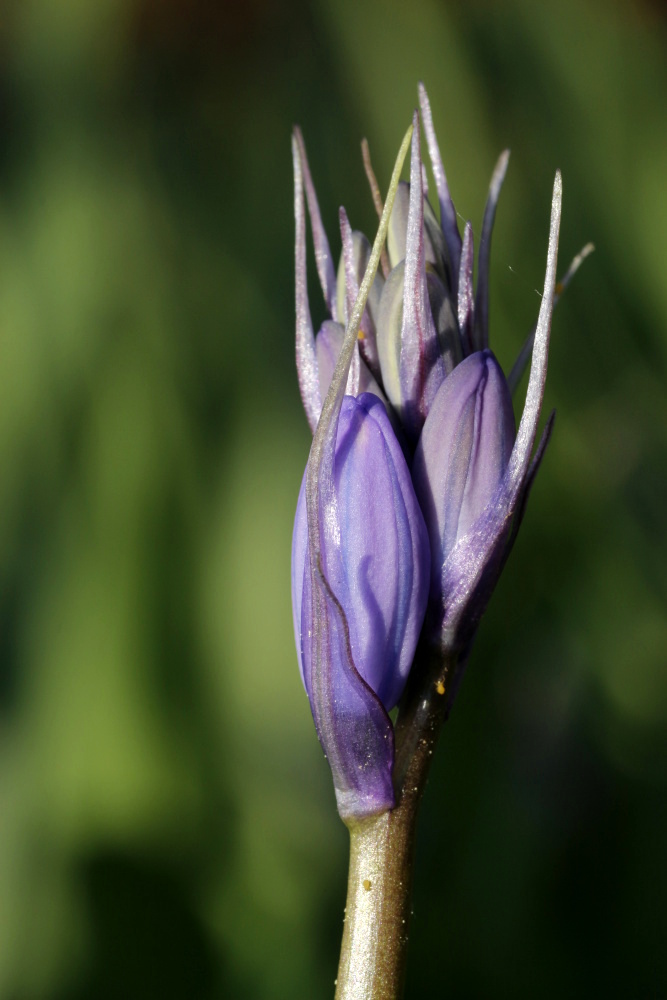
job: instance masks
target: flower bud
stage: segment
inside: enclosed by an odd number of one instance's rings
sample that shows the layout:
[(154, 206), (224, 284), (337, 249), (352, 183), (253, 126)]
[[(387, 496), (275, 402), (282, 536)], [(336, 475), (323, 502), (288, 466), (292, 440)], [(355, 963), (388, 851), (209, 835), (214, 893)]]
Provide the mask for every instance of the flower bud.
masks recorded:
[[(424, 616), (428, 585), (429, 551), (424, 520), (415, 495), (407, 465), (381, 400), (369, 393), (354, 398), (345, 396), (339, 420), (334, 463), (335, 506), (342, 523), (327, 535), (322, 567), (333, 593), (345, 613), (349, 629), (352, 658), (361, 677), (379, 697), (387, 712), (398, 702), (410, 668)], [(297, 645), (306, 656), (303, 643), (311, 624), (302, 619), (300, 591), (306, 562), (307, 534), (305, 487), (302, 483), (295, 520), (293, 578)], [(307, 674), (301, 661), (302, 675), (307, 686)]]
[(431, 578), (431, 601), (438, 606), (443, 603), (442, 568), (455, 545), (464, 538), (493, 499), (505, 473), (515, 439), (515, 424), (510, 394), (504, 375), (491, 350), (470, 354), (443, 382), (433, 402), (415, 452), (412, 474), (415, 487), (427, 525), (432, 555)]
[[(381, 811), (391, 793), (391, 768), (379, 768), (375, 780), (365, 789), (363, 801), (347, 788), (347, 777), (337, 775), (334, 759), (352, 753), (354, 742), (367, 724), (368, 707), (348, 680), (354, 672), (379, 700), (375, 710), (391, 711), (402, 694), (415, 651), (426, 608), (430, 558), (426, 529), (403, 453), (394, 434), (383, 403), (371, 393), (343, 399), (338, 426), (333, 469), (333, 496), (326, 512), (320, 571), (329, 588), (332, 616), (337, 604), (346, 624), (337, 640), (327, 644), (327, 663), (323, 664), (321, 643), (316, 652), (316, 631), (323, 624), (313, 599), (308, 534), (305, 476), (297, 505), (292, 552), (292, 590), (295, 634), (301, 672), (322, 743), (332, 765), (341, 813)], [(315, 687), (325, 675), (334, 690), (327, 703), (336, 705), (327, 723), (318, 717)]]

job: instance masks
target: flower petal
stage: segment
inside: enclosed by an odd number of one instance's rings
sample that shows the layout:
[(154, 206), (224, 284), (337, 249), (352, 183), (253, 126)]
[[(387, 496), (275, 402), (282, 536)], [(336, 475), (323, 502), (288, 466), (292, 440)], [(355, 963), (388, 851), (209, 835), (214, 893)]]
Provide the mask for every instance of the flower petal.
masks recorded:
[[(403, 452), (394, 434), (384, 405), (374, 394), (366, 393), (357, 398), (344, 396), (338, 427), (334, 469), (334, 486), (338, 523), (335, 531), (329, 530), (322, 554), (323, 570), (328, 584), (344, 612), (349, 631), (350, 648), (355, 668), (389, 711), (399, 700), (413, 659), (425, 611), (428, 592), (430, 553), (426, 529)], [(300, 585), (307, 556), (307, 514), (302, 484), (295, 523), (293, 587)], [(307, 618), (302, 622), (299, 594), (294, 595), (296, 633), (304, 635), (313, 627)]]
[(514, 441), (515, 429), (511, 399), (504, 375), (494, 356), (489, 350), (469, 355), (444, 381), (434, 400), (418, 443), (413, 462), (413, 479), (428, 529), (432, 555), (431, 598), (436, 605), (441, 605), (445, 596), (441, 591), (441, 570), (457, 541), (464, 537), (495, 495), (505, 472)]

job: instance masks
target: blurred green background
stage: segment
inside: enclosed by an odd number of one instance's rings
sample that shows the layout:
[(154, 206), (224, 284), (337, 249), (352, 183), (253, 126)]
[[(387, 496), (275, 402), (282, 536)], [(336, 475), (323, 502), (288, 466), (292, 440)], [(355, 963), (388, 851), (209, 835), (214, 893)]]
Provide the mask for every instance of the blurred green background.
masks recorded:
[[(421, 820), (407, 997), (667, 997), (667, 391), (667, 59), (665, 8), (645, 0), (586, 0), (438, 3), (433, 0), (231, 0), (3, 0), (0, 19), (0, 991), (3, 1000), (331, 997), (344, 903), (347, 843), (296, 666), (288, 591), (292, 516), (310, 441), (293, 366), (293, 204), (289, 129), (302, 124), (327, 228), (337, 253), (337, 207), (344, 202), (354, 226), (372, 233), (376, 221), (361, 166), (359, 140), (367, 135), (382, 188), (424, 79), (457, 209), (479, 231), (488, 179), (501, 148), (514, 151), (493, 237), (492, 343), (507, 368), (537, 314), (544, 272), (551, 183), (557, 165), (565, 178), (560, 270), (588, 239), (598, 246), (556, 311), (546, 406), (559, 408), (556, 430), (518, 543), (486, 616), (454, 714), (442, 738)], [(314, 319), (325, 317), (310, 257)]]

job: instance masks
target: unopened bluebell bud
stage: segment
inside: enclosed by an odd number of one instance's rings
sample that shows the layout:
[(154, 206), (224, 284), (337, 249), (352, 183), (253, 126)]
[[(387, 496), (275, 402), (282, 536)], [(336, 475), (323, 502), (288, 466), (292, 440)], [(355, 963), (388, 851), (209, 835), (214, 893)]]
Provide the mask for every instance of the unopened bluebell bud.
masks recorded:
[(494, 497), (505, 473), (515, 438), (515, 424), (510, 392), (503, 372), (490, 349), (469, 355), (443, 382), (432, 404), (415, 452), (412, 471), (414, 484), (427, 524), (432, 556), (431, 601), (442, 604), (442, 567), (457, 542), (465, 536)]
[(408, 132), (401, 147), (379, 229), (359, 291), (350, 313), (347, 329), (316, 428), (297, 508), (292, 551), (292, 592), (295, 632), (301, 670), (317, 731), (332, 771), (339, 812), (348, 821), (386, 811), (395, 805), (393, 727), (388, 713), (402, 693), (421, 629), (427, 601), (430, 558), (427, 534), (406, 461), (382, 401), (370, 392), (355, 398), (344, 394), (369, 291), (376, 273), (393, 200), (410, 137)]
[[(357, 746), (369, 709), (347, 677), (355, 670), (387, 712), (394, 707), (402, 693), (413, 659), (426, 608), (430, 560), (426, 529), (403, 452), (398, 444), (382, 401), (368, 392), (356, 398), (344, 396), (339, 417), (333, 469), (333, 491), (324, 510), (320, 570), (330, 592), (325, 598), (331, 606), (324, 618), (314, 598), (309, 549), (305, 476), (297, 506), (293, 541), (292, 584), (294, 623), (302, 678), (309, 697), (322, 742), (333, 769), (341, 814), (383, 811), (393, 799), (390, 765), (373, 769), (372, 781), (366, 781), (361, 802), (358, 788), (349, 789), (349, 774), (355, 772)], [(329, 683), (336, 710), (332, 713), (323, 712), (317, 697), (317, 684)], [(336, 604), (343, 613), (346, 626), (341, 633), (336, 632)], [(322, 663), (322, 636), (317, 634), (325, 631), (326, 663)], [(351, 754), (354, 759), (349, 768), (345, 762)]]

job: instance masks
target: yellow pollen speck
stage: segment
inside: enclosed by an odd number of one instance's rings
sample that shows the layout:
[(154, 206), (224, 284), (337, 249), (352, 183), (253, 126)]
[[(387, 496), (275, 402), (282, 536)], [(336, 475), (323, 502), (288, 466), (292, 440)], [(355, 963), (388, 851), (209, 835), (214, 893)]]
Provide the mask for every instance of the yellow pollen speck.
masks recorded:
[(367, 337), (364, 331), (360, 329), (358, 334), (358, 338), (359, 340), (363, 340)]
[(445, 691), (445, 686), (442, 680), (443, 679), (439, 679), (436, 684), (436, 691), (438, 695), (444, 695)]
[(558, 282), (555, 287), (555, 294), (559, 296), (561, 295), (564, 289), (564, 285), (560, 282)]
[(364, 879), (362, 885), (363, 883), (363, 887), (366, 891), (370, 891), (371, 887), (371, 881), (368, 879)]

